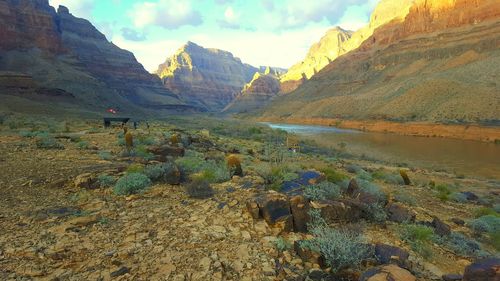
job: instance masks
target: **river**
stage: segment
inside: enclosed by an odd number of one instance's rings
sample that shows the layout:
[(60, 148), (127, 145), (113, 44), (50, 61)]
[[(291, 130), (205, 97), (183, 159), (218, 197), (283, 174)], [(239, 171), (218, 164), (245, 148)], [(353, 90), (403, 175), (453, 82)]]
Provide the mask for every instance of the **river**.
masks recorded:
[(340, 148), (341, 144), (347, 152), (357, 156), (361, 155), (395, 164), (405, 163), (411, 166), (441, 171), (446, 171), (465, 176), (485, 179), (500, 180), (500, 144), (442, 138), (436, 138), (365, 132), (320, 126), (286, 124), (264, 123), (273, 128), (280, 129), (296, 134), (304, 138), (313, 139), (319, 145), (326, 147), (333, 147)]

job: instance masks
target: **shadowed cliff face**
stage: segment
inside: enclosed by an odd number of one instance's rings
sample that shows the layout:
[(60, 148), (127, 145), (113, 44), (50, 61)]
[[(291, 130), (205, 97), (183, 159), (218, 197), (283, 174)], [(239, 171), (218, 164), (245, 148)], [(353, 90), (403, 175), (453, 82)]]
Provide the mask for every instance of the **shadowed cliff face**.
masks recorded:
[[(73, 102), (98, 111), (106, 107), (126, 108), (130, 111), (140, 111), (147, 108), (173, 109), (184, 104), (178, 96), (165, 89), (157, 77), (148, 73), (130, 52), (121, 49), (106, 40), (105, 36), (101, 33), (88, 21), (71, 15), (66, 7), (60, 6), (57, 12), (49, 5), (47, 0), (9, 0), (0, 2), (0, 25), (6, 27), (0, 29), (0, 71), (9, 71), (32, 76), (35, 84), (33, 92), (37, 92), (38, 87), (49, 89), (61, 89), (70, 93), (77, 99)], [(16, 89), (9, 86), (8, 93), (16, 93)], [(44, 102), (56, 101), (47, 97)]]
[(500, 22), (500, 2), (488, 0), (477, 1), (455, 0), (444, 1), (432, 0), (414, 2), (406, 15), (402, 20), (395, 19), (379, 27), (356, 49), (340, 57), (331, 63), (292, 93), (278, 98), (266, 109), (264, 116), (295, 118), (328, 118), (377, 119), (407, 121), (417, 120), (447, 122), (482, 122), (490, 120), (499, 120), (500, 104), (498, 97), (498, 78), (491, 74), (500, 72)]
[(236, 95), (240, 92), (244, 85), (252, 79), (252, 77), (259, 69), (243, 63), (228, 52), (216, 49), (206, 49), (189, 41), (164, 63), (160, 65), (157, 71), (157, 75), (161, 78), (166, 88), (177, 94), (190, 104), (204, 108), (209, 111), (219, 111), (232, 101)]

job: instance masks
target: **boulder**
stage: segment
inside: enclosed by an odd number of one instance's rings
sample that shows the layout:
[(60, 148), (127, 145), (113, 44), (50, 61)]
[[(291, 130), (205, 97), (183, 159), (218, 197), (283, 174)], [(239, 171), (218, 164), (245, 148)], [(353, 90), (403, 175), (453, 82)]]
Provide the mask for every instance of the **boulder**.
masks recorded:
[(173, 163), (169, 163), (165, 165), (165, 172), (163, 177), (165, 182), (172, 185), (179, 185), (181, 181), (181, 173), (178, 167)]
[(432, 223), (432, 227), (434, 227), (434, 229), (435, 233), (441, 236), (446, 236), (450, 234), (451, 233), (451, 229), (449, 225), (440, 220), (439, 218), (435, 217), (434, 216)]
[(305, 262), (309, 262), (313, 264), (325, 265), (324, 259), (321, 255), (320, 253), (313, 251), (307, 247), (304, 246), (304, 240), (298, 240), (294, 242), (294, 249), (298, 256)]
[(346, 191), (346, 193), (349, 197), (354, 198), (358, 197), (358, 196), (360, 193), (360, 189), (358, 184), (356, 180), (357, 179), (351, 179), (351, 180), (348, 185), (348, 187)]
[(409, 209), (398, 203), (391, 203), (386, 207), (388, 214), (388, 220), (400, 223), (407, 222), (414, 222), (416, 218), (416, 213), (413, 211)]
[(150, 146), (147, 151), (157, 156), (157, 160), (162, 162), (166, 162), (169, 156), (170, 157), (183, 157), (185, 153), (185, 149), (181, 147), (179, 147), (171, 146), (167, 144), (163, 144), (163, 145)]
[(465, 225), (465, 221), (461, 219), (457, 218), (454, 218), (450, 219), (450, 220), (457, 225), (461, 226)]
[(405, 265), (409, 257), (409, 253), (405, 250), (398, 247), (380, 243), (375, 245), (375, 256), (378, 261), (383, 264), (387, 264), (393, 262), (401, 266)]
[(76, 188), (95, 189), (99, 188), (100, 187), (99, 183), (98, 178), (93, 175), (90, 173), (85, 173), (76, 177), (74, 181), (74, 185)]
[(319, 209), (323, 218), (329, 223), (334, 223), (342, 221), (348, 221), (350, 222), (357, 221), (363, 217), (363, 208), (362, 204), (353, 200), (338, 200), (334, 201), (328, 200), (317, 201), (311, 202), (311, 206), (316, 209)]
[(445, 281), (461, 281), (463, 278), (463, 276), (459, 274), (446, 274), (442, 276), (442, 279)]
[(260, 216), (260, 212), (259, 207), (257, 203), (258, 202), (252, 201), (248, 201), (246, 205), (247, 209), (252, 217), (254, 219), (258, 219)]
[(299, 232), (307, 232), (307, 223), (309, 222), (310, 218), (308, 213), (310, 208), (309, 202), (302, 195), (298, 195), (291, 198), (290, 201), (291, 212), (293, 217), (293, 221), (294, 231)]
[(466, 267), (463, 278), (464, 281), (500, 281), (500, 258), (488, 258), (486, 259), (479, 260), (474, 263)]
[(479, 199), (479, 198), (475, 193), (468, 191), (464, 192), (461, 193), (464, 195), (465, 195), (466, 199), (470, 201), (474, 201)]
[(276, 226), (280, 228), (284, 231), (291, 231), (293, 228), (293, 219), (290, 208), (290, 204), (289, 200), (287, 196), (279, 193), (269, 193), (259, 196), (255, 201), (259, 207), (259, 212), (267, 223), (271, 226)]
[(373, 268), (363, 273), (359, 280), (362, 281), (415, 281), (416, 277), (407, 270), (400, 267), (396, 265), (387, 265), (379, 267)]

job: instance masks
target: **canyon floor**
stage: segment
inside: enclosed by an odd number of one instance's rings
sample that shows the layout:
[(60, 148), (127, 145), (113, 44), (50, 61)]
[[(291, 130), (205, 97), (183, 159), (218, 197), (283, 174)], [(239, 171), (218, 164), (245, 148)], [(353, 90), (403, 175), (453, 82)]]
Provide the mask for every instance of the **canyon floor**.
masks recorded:
[[(268, 182), (261, 166), (273, 162), (268, 150), (269, 140), (282, 132), (226, 120), (176, 119), (151, 122), (149, 129), (143, 123), (138, 130), (129, 129), (134, 137), (137, 150), (165, 143), (175, 153), (181, 149), (183, 155), (168, 156), (166, 161), (186, 165), (181, 159), (195, 159), (193, 155), (224, 167), (226, 157), (231, 154), (240, 157), (243, 175), (211, 182), (212, 193), (201, 200), (186, 191), (190, 183), (183, 169), (176, 185), (154, 180), (148, 188), (133, 194), (117, 195), (112, 183), (108, 188), (94, 179), (104, 176), (116, 180), (160, 162), (149, 153), (127, 155), (119, 126), (104, 130), (96, 121), (65, 120), (52, 126), (53, 121), (28, 120), (20, 121), (4, 122), (0, 136), (0, 229), (0, 279), (5, 280), (328, 280), (335, 280), (331, 267), (295, 251), (293, 246), (296, 241), (313, 239), (314, 234), (294, 232), (260, 218), (253, 218), (246, 205), (257, 197), (282, 195), (279, 185), (298, 177), (282, 176), (280, 182)], [(398, 261), (408, 274), (419, 280), (441, 280), (442, 275), (453, 273), (462, 274), (465, 268), (480, 258), (498, 256), (498, 235), (474, 228), (474, 222), (487, 215), (498, 219), (499, 190), (496, 182), (459, 177), (451, 174), (414, 168), (405, 170), (413, 183), (404, 186), (399, 177), (400, 167), (341, 156), (327, 156), (311, 144), (304, 144), (304, 152), (284, 155), (279, 164), (287, 166), (287, 174), (311, 171), (320, 175), (320, 181), (329, 180), (327, 171), (336, 170), (346, 181), (357, 177), (360, 182), (369, 181), (387, 195), (389, 204), (396, 202), (404, 211), (415, 215), (412, 222), (397, 222), (389, 216), (377, 222), (362, 218), (331, 224), (334, 229), (352, 228), (370, 245), (390, 245), (409, 253), (405, 260)], [(445, 236), (457, 233), (474, 249), (456, 249), (447, 237), (421, 241), (425, 246), (425, 252), (400, 235), (409, 225), (436, 230), (430, 224), (436, 218), (449, 229)], [(376, 259), (368, 257), (355, 268), (345, 271), (344, 280), (358, 280), (363, 272), (372, 267), (384, 265)], [(193, 139), (187, 144), (178, 144), (174, 135)]]

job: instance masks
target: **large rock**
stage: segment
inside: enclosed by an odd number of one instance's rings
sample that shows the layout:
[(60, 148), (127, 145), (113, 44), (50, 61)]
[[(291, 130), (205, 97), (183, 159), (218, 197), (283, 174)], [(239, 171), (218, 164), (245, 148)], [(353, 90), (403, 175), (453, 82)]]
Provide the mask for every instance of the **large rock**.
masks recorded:
[(451, 227), (447, 224), (443, 222), (443, 221), (436, 217), (434, 217), (432, 223), (432, 225), (434, 228), (435, 233), (441, 236), (446, 236), (450, 234), (451, 232)]
[(407, 270), (400, 267), (396, 265), (385, 265), (377, 268), (373, 268), (367, 271), (360, 277), (359, 281), (415, 281), (416, 277)]
[(279, 228), (284, 231), (291, 231), (293, 228), (293, 217), (291, 211), (290, 202), (287, 196), (279, 193), (266, 193), (268, 194), (261, 195), (255, 199), (254, 203), (256, 203), (259, 209), (259, 213), (270, 226)]
[(354, 222), (360, 220), (363, 216), (363, 205), (360, 203), (353, 200), (338, 200), (334, 201), (328, 200), (317, 201), (311, 202), (311, 207), (320, 210), (321, 215), (327, 223), (350, 222)]
[(472, 264), (466, 267), (463, 278), (464, 281), (500, 281), (500, 258), (489, 258), (487, 259), (479, 260)]
[(291, 198), (290, 201), (291, 212), (293, 216), (294, 231), (299, 232), (307, 232), (307, 224), (310, 220), (309, 212), (310, 208), (309, 203), (302, 195), (298, 195)]
[(253, 76), (258, 69), (243, 63), (229, 52), (216, 49), (206, 49), (192, 42), (188, 42), (178, 50), (176, 53), (159, 66), (156, 73), (162, 80), (165, 87), (173, 92), (178, 94), (191, 104), (209, 111), (220, 111), (239, 94), (245, 84), (252, 80)]
[(171, 146), (167, 144), (162, 144), (164, 145), (158, 145), (147, 148), (149, 152), (152, 153), (157, 156), (158, 161), (165, 162), (168, 160), (168, 157), (183, 157), (185, 153), (185, 149), (181, 147), (179, 147)]
[(409, 254), (407, 251), (398, 247), (385, 244), (379, 244), (381, 243), (375, 245), (375, 256), (380, 263), (385, 264), (391, 263), (394, 262), (400, 266), (404, 266), (408, 260)]
[(75, 178), (74, 182), (74, 186), (77, 188), (91, 189), (95, 189), (100, 187), (100, 185), (97, 177), (90, 173), (86, 173), (79, 175)]
[(401, 204), (397, 203), (391, 203), (386, 207), (388, 215), (388, 220), (400, 223), (407, 222), (414, 222), (416, 218), (416, 213)]

